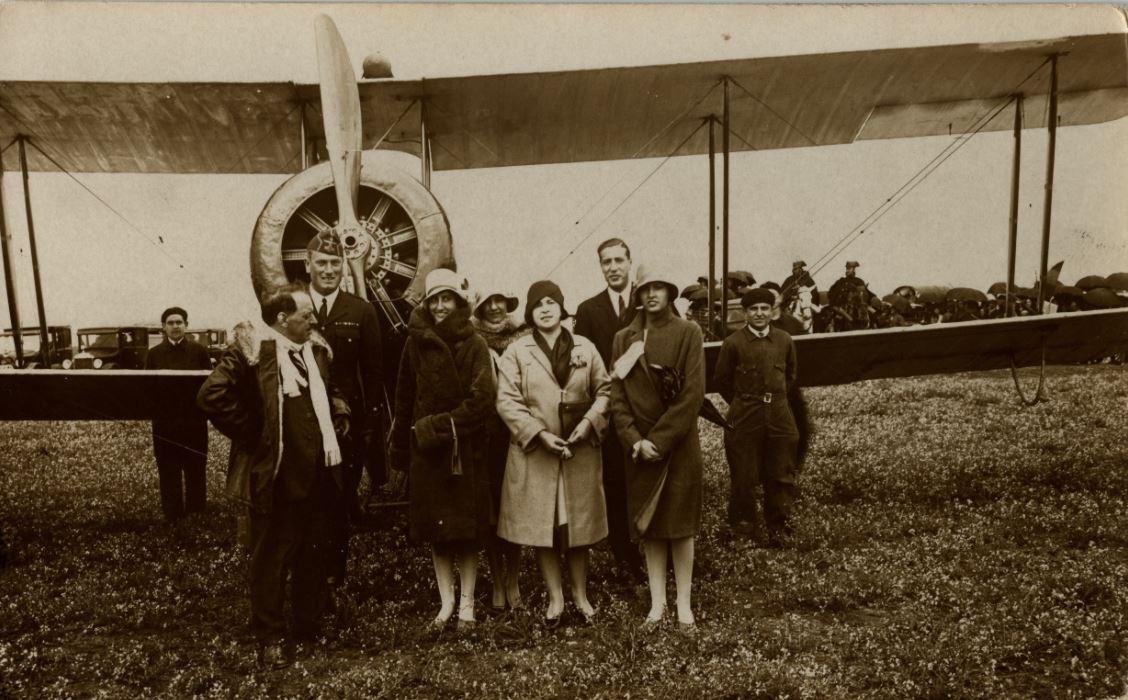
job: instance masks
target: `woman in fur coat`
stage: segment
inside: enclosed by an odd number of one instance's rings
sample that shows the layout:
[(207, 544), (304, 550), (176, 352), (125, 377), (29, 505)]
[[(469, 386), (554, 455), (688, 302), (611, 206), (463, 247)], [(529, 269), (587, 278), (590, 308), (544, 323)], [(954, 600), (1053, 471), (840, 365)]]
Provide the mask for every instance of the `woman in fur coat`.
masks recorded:
[(433, 624), (442, 628), (454, 613), (454, 563), (457, 558), (461, 587), (458, 611), (459, 629), (473, 626), (477, 551), (491, 533), (488, 470), (485, 460), (485, 428), (493, 413), (496, 388), (488, 347), (471, 325), (465, 278), (450, 270), (439, 269), (427, 274), (425, 300), (410, 316), (408, 338), (401, 357), (395, 401), (395, 423), (392, 436), (392, 466), (402, 471), (409, 464), (409, 520), (412, 539), (430, 544), (442, 606)]

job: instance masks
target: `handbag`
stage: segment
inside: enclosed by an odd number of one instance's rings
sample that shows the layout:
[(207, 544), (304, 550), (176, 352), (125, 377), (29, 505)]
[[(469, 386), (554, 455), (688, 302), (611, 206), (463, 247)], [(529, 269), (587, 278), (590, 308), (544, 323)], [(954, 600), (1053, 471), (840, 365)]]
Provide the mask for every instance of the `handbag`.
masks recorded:
[(561, 401), (558, 406), (558, 415), (561, 426), (561, 436), (567, 439), (572, 433), (594, 404), (594, 400), (589, 399), (580, 401)]

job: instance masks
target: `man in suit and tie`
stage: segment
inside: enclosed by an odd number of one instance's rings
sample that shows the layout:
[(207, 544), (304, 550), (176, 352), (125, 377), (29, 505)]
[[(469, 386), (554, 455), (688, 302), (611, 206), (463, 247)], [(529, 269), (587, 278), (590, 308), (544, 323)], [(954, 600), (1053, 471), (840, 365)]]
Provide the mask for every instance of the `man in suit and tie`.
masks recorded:
[[(594, 296), (582, 302), (577, 309), (574, 328), (576, 334), (587, 338), (594, 343), (609, 372), (611, 367), (612, 342), (616, 332), (629, 324), (636, 312), (632, 302), (633, 290), (630, 283), (631, 257), (629, 246), (620, 238), (611, 238), (598, 245), (597, 253), (607, 286)], [(643, 574), (642, 563), (638, 548), (631, 543), (627, 517), (625, 475), (622, 450), (613, 426), (609, 426), (607, 435), (602, 444), (604, 490), (607, 502), (609, 539), (617, 564), (628, 578), (641, 583)]]
[(330, 582), (338, 587), (344, 582), (350, 527), (349, 519), (359, 517), (358, 490), (362, 470), (367, 469), (373, 493), (386, 479), (382, 435), (378, 425), (383, 399), (381, 343), (379, 323), (373, 304), (340, 289), (344, 267), (343, 251), (338, 238), (332, 231), (322, 231), (307, 244), (306, 269), (310, 277), (310, 297), (313, 304), (317, 329), (332, 348), (331, 379), (348, 403), (354, 427), (348, 443), (342, 446), (344, 461), (344, 503), (331, 529), (334, 560), (329, 567)]

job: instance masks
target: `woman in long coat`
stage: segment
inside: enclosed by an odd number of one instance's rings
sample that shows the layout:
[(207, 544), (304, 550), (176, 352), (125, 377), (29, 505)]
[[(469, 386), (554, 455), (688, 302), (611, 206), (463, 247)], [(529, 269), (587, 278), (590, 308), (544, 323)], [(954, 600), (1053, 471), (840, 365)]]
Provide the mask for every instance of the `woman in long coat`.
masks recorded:
[[(509, 429), (496, 413), (487, 424), (486, 435), (487, 444), (486, 455), (488, 468), (494, 532), (486, 546), (487, 558), (492, 584), (492, 605), (495, 610), (514, 609), (521, 607), (519, 584), (520, 550), (518, 546), (499, 537), (495, 534), (510, 440)], [(496, 372), (501, 356), (512, 342), (530, 333), (527, 326), (518, 324), (511, 316), (520, 302), (515, 295), (493, 288), (483, 289), (474, 310), (472, 321), (478, 333), (487, 342)]]
[(471, 325), (465, 281), (451, 270), (439, 269), (427, 274), (425, 302), (414, 310), (409, 321), (408, 338), (401, 357), (395, 401), (395, 423), (392, 436), (392, 466), (402, 471), (404, 463), (410, 463), (409, 496), (410, 533), (414, 540), (430, 543), (442, 606), (433, 623), (442, 627), (454, 613), (454, 562), (457, 557), (461, 589), (458, 616), (460, 628), (473, 624), (477, 552), (491, 532), (488, 473), (484, 453), (484, 428), (493, 413), (496, 389), (488, 346)]
[(515, 340), (501, 357), (497, 409), (512, 433), (502, 492), (498, 534), (509, 542), (535, 547), (550, 601), (544, 618), (549, 626), (557, 625), (564, 608), (561, 565), (555, 546), (565, 553), (569, 570), (573, 602), (587, 621), (595, 614), (587, 596), (588, 547), (607, 537), (608, 531), (599, 438), (605, 431), (610, 381), (594, 343), (562, 328), (563, 296), (554, 282), (540, 281), (530, 287), (526, 309), (526, 322), (535, 329), (531, 335)]
[[(672, 306), (679, 290), (668, 275), (659, 275), (639, 266), (635, 297), (642, 310), (628, 326), (618, 332), (613, 340), (611, 410), (616, 429), (624, 448), (629, 519), (633, 539), (642, 539), (651, 596), (651, 607), (646, 620), (650, 625), (659, 621), (665, 612), (667, 551), (672, 552), (677, 594), (678, 620), (683, 631), (691, 632), (694, 624), (691, 602), (694, 538), (700, 528), (702, 495), (702, 464), (696, 420), (704, 398), (705, 368), (702, 331), (698, 325), (677, 317)], [(676, 395), (664, 395), (662, 377), (680, 376)]]

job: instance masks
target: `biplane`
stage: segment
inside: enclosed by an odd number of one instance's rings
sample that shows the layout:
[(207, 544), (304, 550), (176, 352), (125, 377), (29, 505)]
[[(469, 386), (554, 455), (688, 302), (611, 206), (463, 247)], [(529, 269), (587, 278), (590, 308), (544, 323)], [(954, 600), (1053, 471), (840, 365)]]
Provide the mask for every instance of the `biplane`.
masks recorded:
[[(455, 264), (449, 221), (429, 186), (433, 171), (629, 159), (662, 155), (719, 158), (723, 165), (720, 185), (710, 175), (710, 291), (715, 287), (716, 212), (721, 213), (720, 280), (729, 274), (729, 156), (738, 151), (819, 147), (877, 140), (1014, 130), (1014, 154), (1008, 284), (1013, 289), (1020, 151), (1024, 130), (1048, 130), (1047, 192), (1051, 192), (1056, 129), (1112, 121), (1128, 116), (1128, 29), (1000, 43), (969, 43), (616, 68), (407, 80), (392, 79), (386, 60), (366, 59), (361, 81), (333, 22), (322, 14), (315, 20), (319, 83), (180, 83), (11, 81), (0, 84), (0, 142), (19, 145), (3, 158), (4, 170), (49, 171), (108, 173), (292, 173), (265, 203), (250, 240), (251, 282), (257, 295), (303, 277), (304, 244), (319, 231), (334, 231), (347, 251), (347, 287), (376, 305), (389, 338), (399, 337), (411, 308), (421, 300), (425, 274), (438, 266)], [(801, 385), (814, 386), (879, 378), (1087, 361), (1128, 346), (1128, 308), (797, 337)], [(182, 409), (202, 381), (202, 372), (17, 370), (0, 373), (0, 419), (145, 419)], [(3, 231), (3, 251), (11, 327), (21, 327), (10, 267), (9, 234)], [(418, 178), (387, 158), (387, 150), (404, 151), (420, 159)], [(1052, 196), (1045, 197), (1041, 269), (1044, 277), (1051, 226)], [(38, 327), (47, 328), (36, 270)], [(27, 205), (33, 268), (37, 265), (30, 204)], [(711, 362), (719, 344), (705, 348)], [(262, 124), (277, 125), (263, 137)]]

